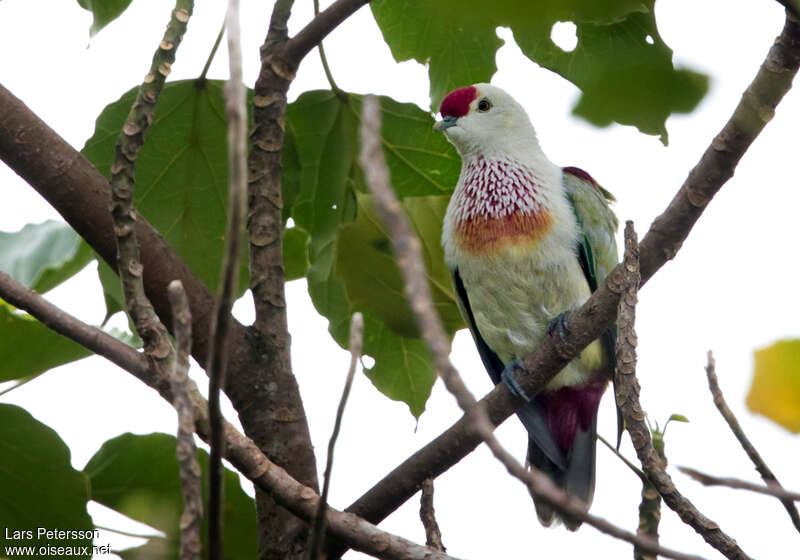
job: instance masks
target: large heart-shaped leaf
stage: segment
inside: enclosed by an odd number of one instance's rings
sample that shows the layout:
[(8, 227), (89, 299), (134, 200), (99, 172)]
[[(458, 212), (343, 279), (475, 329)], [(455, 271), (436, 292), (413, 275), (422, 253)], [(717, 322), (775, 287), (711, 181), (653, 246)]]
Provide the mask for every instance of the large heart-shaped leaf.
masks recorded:
[[(91, 482), (91, 498), (96, 501), (127, 516), (164, 532), (167, 539), (153, 539), (143, 546), (125, 551), (125, 558), (148, 559), (152, 557), (178, 559), (179, 525), (183, 504), (176, 453), (176, 439), (168, 434), (155, 433), (147, 435), (124, 434), (106, 442), (89, 461), (84, 469)], [(236, 473), (226, 469), (224, 475), (224, 558), (229, 559), (253, 559), (257, 553), (257, 532), (254, 500), (243, 492)], [(198, 456), (203, 473), (203, 495), (207, 496), (207, 474), (208, 454), (200, 449)], [(207, 520), (204, 516), (201, 531), (204, 549), (206, 545)]]
[[(672, 62), (672, 52), (659, 35), (653, 10), (654, 0), (577, 0), (566, 2), (555, 0), (531, 2), (524, 0), (498, 0), (489, 7), (479, 0), (409, 0), (399, 3), (388, 0), (374, 0), (371, 5), (374, 16), (395, 58), (399, 61), (413, 59), (428, 65), (431, 85), (431, 106), (435, 111), (448, 90), (477, 82), (489, 82), (496, 69), (493, 58), (502, 43), (494, 34), (497, 27), (510, 27), (520, 48), (534, 62), (563, 76), (581, 89), (582, 95), (575, 109), (577, 114), (597, 125), (606, 125), (613, 121), (636, 126), (646, 134), (659, 134), (666, 143), (665, 119), (672, 113), (691, 111), (707, 91), (707, 76), (683, 69), (676, 69)], [(574, 22), (577, 32), (577, 46), (571, 51), (564, 51), (551, 40), (552, 27), (558, 22)]]
[[(158, 230), (198, 276), (214, 291), (218, 286), (226, 228), (228, 189), (226, 127), (223, 82), (186, 80), (166, 84), (159, 98), (157, 108), (136, 163), (135, 205), (137, 210)], [(110, 177), (110, 166), (113, 160), (115, 143), (139, 88), (134, 88), (123, 95), (121, 99), (107, 106), (97, 119), (95, 132), (81, 151), (106, 177)], [(247, 285), (246, 264), (243, 258), (242, 289)]]
[[(219, 281), (227, 219), (228, 183), (226, 125), (224, 103), (224, 82), (213, 80), (203, 81), (185, 80), (167, 83), (160, 96), (153, 121), (146, 134), (145, 142), (137, 159), (135, 200), (136, 208), (162, 235), (212, 291), (216, 291)], [(88, 141), (81, 152), (108, 178), (118, 135), (137, 92), (135, 87), (123, 95), (121, 99), (107, 106), (98, 118), (94, 135)], [(296, 234), (288, 236), (289, 247), (285, 250), (285, 265), (295, 277), (304, 273), (308, 259)], [(101, 264), (99, 268), (109, 315), (121, 309), (121, 293), (109, 267)], [(297, 182), (291, 170), (296, 169), (293, 138), (289, 133), (286, 140), (284, 157), (290, 170), (284, 174), (284, 194), (290, 206), (297, 190)], [(244, 291), (248, 284), (247, 261), (247, 243), (243, 243), (239, 293)]]
[[(33, 547), (33, 551), (17, 550), (19, 556), (38, 557), (62, 557), (91, 558), (93, 523), (85, 508), (90, 496), (87, 476), (71, 467), (69, 449), (52, 429), (34, 419), (27, 411), (14, 405), (0, 404), (0, 528), (0, 557), (12, 556), (8, 547)], [(75, 532), (64, 535), (39, 531), (39, 527), (51, 531), (58, 530)], [(59, 554), (57, 547), (64, 547)]]
[[(435, 376), (427, 351), (418, 336), (410, 313), (402, 295), (402, 284), (386, 238), (371, 209), (368, 196), (357, 203), (357, 194), (366, 191), (357, 161), (358, 145), (357, 131), (362, 98), (352, 95), (342, 98), (326, 91), (305, 93), (287, 109), (287, 127), (295, 141), (297, 170), (293, 170), (284, 158), (284, 173), (295, 173), (299, 178), (299, 187), (292, 210), (294, 223), (309, 233), (309, 291), (316, 308), (330, 320), (329, 330), (340, 345), (347, 345), (349, 318), (357, 309), (365, 314), (364, 352), (375, 359), (375, 365), (366, 372), (379, 389), (392, 398), (405, 401), (416, 416), (422, 412)], [(431, 245), (426, 252), (432, 285), (441, 305), (438, 309), (452, 330), (461, 325), (452, 298), (439, 244), (441, 217), (446, 200), (458, 177), (461, 161), (444, 138), (431, 132), (433, 119), (416, 106), (381, 97), (382, 121), (382, 141), (394, 188), (408, 209), (415, 208), (415, 224)]]

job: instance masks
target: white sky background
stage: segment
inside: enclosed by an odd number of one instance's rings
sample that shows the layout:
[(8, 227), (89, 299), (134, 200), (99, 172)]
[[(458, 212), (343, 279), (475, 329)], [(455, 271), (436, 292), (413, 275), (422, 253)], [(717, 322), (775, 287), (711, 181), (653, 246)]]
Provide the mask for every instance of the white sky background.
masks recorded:
[[(670, 465), (688, 465), (714, 474), (759, 479), (712, 403), (703, 369), (707, 349), (714, 349), (722, 390), (747, 433), (785, 486), (800, 490), (798, 437), (745, 410), (744, 400), (751, 376), (753, 350), (780, 338), (800, 336), (797, 245), (800, 193), (796, 159), (799, 152), (800, 93), (794, 90), (782, 101), (775, 118), (745, 156), (733, 178), (709, 206), (676, 259), (665, 266), (643, 289), (637, 315), (643, 408), (661, 423), (673, 412), (689, 416), (691, 424), (672, 424), (666, 437)], [(582, 166), (618, 197), (616, 211), (621, 220), (633, 219), (641, 236), (664, 208), (717, 131), (723, 126), (783, 25), (783, 10), (776, 2), (658, 2), (658, 24), (663, 38), (674, 49), (676, 63), (711, 74), (711, 91), (694, 114), (669, 118), (670, 147), (629, 127), (593, 128), (569, 115), (579, 91), (562, 78), (531, 63), (519, 52), (507, 30), (498, 31), (507, 43), (498, 53), (494, 82), (514, 95), (527, 108), (546, 154), (558, 164)], [(172, 1), (136, 0), (121, 18), (89, 40), (90, 15), (71, 0), (4, 0), (0, 5), (0, 81), (78, 150), (91, 135), (101, 108), (141, 81), (164, 29)], [(631, 546), (602, 535), (587, 525), (576, 533), (540, 527), (526, 491), (482, 447), (436, 480), (435, 508), (449, 554), (466, 558), (630, 558)], [(58, 432), (72, 450), (73, 465), (80, 470), (105, 440), (125, 432), (175, 431), (173, 408), (140, 382), (98, 357), (60, 368), (1, 398), (0, 402), (18, 404)], [(380, 395), (362, 374), (357, 376), (336, 452), (331, 498), (333, 507), (344, 508), (393, 468), (461, 416), (439, 381), (418, 426), (405, 407)], [(327, 322), (312, 308), (302, 280), (286, 285), (294, 363), (322, 473), (328, 439), (349, 357), (327, 336)], [(334, 75), (343, 90), (380, 93), (428, 107), (427, 69), (414, 62), (395, 64), (366, 7), (335, 30), (325, 44)], [(679, 489), (755, 558), (785, 558), (797, 550), (797, 535), (779, 501), (738, 491), (704, 488), (670, 468)], [(620, 461), (599, 445), (594, 513), (630, 529), (637, 528), (640, 484)], [(198, 1), (170, 80), (198, 76), (223, 18), (224, 2)], [(0, 165), (0, 230), (15, 231), (26, 224), (60, 216), (7, 167)], [(98, 324), (105, 314), (94, 264), (47, 297), (87, 322)], [(252, 86), (258, 71), (258, 47), (264, 38), (271, 2), (243, 1), (245, 82)], [(472, 390), (480, 397), (492, 387), (469, 337), (464, 330), (455, 338), (453, 358)], [(661, 531), (664, 545), (712, 558), (722, 558), (664, 506)], [(424, 539), (416, 496), (380, 527), (422, 543)], [(290, 91), (290, 101), (307, 89), (328, 88), (316, 51), (306, 58)], [(520, 423), (512, 418), (497, 430), (501, 441), (522, 461), (527, 441)], [(598, 430), (610, 440), (616, 432), (611, 391), (602, 403)], [(296, 32), (312, 15), (310, 1), (297, 2), (289, 29)], [(98, 524), (131, 529), (99, 506), (89, 507)], [(227, 54), (224, 41), (208, 76), (227, 78)], [(120, 548), (136, 542), (104, 533), (100, 543)], [(631, 458), (636, 457), (626, 434), (621, 451)], [(239, 318), (249, 322), (250, 306), (239, 303)], [(206, 383), (198, 368), (194, 377)]]

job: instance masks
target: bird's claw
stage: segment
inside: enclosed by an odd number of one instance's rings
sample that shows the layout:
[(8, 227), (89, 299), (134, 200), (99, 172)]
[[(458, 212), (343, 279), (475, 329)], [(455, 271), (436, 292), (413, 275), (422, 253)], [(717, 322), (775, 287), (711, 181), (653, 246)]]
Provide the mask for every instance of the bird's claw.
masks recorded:
[(514, 372), (516, 368), (523, 369), (522, 362), (518, 359), (512, 359), (505, 367), (501, 374), (501, 379), (504, 384), (512, 394), (529, 402), (530, 399), (516, 380)]
[(570, 311), (565, 311), (557, 316), (548, 323), (547, 329), (548, 335), (557, 334), (563, 343), (569, 331), (568, 322)]

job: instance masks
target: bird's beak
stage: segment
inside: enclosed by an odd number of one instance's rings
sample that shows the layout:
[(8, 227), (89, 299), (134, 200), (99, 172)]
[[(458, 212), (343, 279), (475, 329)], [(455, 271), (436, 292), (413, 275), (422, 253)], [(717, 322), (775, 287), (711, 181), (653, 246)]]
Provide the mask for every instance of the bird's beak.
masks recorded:
[(453, 116), (445, 116), (442, 121), (436, 122), (433, 127), (433, 130), (438, 131), (443, 131), (457, 124), (457, 117)]

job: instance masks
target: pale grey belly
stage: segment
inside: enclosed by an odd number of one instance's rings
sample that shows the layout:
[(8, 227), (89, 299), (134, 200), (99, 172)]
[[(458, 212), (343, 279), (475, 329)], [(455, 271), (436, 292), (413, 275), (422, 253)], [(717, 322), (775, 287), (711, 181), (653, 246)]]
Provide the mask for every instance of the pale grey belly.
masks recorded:
[[(568, 253), (559, 259), (550, 258), (547, 262), (535, 261), (523, 255), (469, 259), (459, 264), (459, 271), (466, 290), (478, 330), (486, 343), (505, 364), (515, 358), (521, 358), (535, 349), (545, 335), (548, 323), (561, 313), (581, 305), (591, 294), (575, 254)], [(582, 364), (583, 356), (569, 364), (549, 385), (550, 389), (583, 382), (590, 374), (589, 364)], [(588, 354), (595, 354), (600, 349), (589, 347)]]

